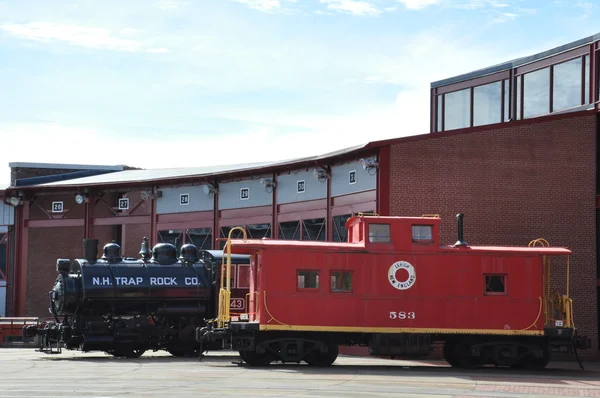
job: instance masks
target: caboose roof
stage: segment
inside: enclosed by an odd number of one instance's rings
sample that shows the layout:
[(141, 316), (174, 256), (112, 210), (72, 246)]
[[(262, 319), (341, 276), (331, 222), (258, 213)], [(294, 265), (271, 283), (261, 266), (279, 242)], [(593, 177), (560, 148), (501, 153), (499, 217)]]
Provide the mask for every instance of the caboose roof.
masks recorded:
[[(307, 250), (305, 251), (317, 250), (323, 252), (359, 252), (366, 251), (365, 240), (357, 243), (337, 242), (308, 241), (276, 240), (266, 239), (231, 239), (232, 253), (241, 254), (250, 254), (255, 251), (263, 249), (284, 250)], [(572, 251), (564, 247), (543, 247), (539, 246), (535, 247), (523, 246), (489, 246), (485, 245), (463, 246), (446, 245), (439, 247), (439, 254), (462, 253), (484, 254), (521, 255), (531, 254), (534, 255), (570, 255)]]

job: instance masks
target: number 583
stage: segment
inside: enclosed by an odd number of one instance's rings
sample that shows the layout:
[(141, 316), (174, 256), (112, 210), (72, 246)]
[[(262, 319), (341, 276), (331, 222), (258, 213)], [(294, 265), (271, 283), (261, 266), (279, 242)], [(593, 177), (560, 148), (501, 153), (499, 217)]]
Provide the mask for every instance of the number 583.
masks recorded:
[(408, 319), (415, 319), (416, 315), (415, 312), (404, 312), (406, 311), (394, 312), (393, 311), (389, 313), (390, 320), (391, 319), (401, 319), (399, 320)]

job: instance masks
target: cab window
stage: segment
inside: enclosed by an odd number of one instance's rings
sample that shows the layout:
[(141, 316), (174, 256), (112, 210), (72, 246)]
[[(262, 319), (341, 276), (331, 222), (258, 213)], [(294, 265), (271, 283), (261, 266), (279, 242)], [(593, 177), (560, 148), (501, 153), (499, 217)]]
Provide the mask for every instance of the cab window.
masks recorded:
[(507, 275), (505, 274), (484, 274), (484, 280), (485, 286), (484, 295), (507, 295), (506, 284)]
[(297, 273), (297, 285), (298, 289), (319, 289), (319, 272), (315, 270), (299, 270)]
[(330, 278), (331, 288), (331, 292), (352, 292), (352, 271), (331, 271)]
[(432, 225), (412, 225), (412, 238), (413, 242), (430, 242), (433, 240), (432, 231)]
[(387, 243), (391, 241), (390, 232), (390, 224), (369, 224), (369, 242), (376, 243)]

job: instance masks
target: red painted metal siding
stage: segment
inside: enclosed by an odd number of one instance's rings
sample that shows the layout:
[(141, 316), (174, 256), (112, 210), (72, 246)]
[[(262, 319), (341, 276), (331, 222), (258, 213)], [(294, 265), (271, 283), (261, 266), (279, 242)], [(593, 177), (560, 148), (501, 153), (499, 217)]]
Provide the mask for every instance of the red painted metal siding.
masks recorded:
[[(435, 137), (425, 140), (399, 143), (391, 146), (390, 215), (419, 215), (425, 213), (437, 213), (442, 215), (441, 243), (454, 243), (457, 239), (454, 215), (460, 211), (465, 214), (465, 240), (471, 244), (493, 244), (522, 245), (542, 236), (555, 246), (567, 246), (573, 250), (571, 261), (571, 292), (574, 302), (574, 320), (581, 333), (590, 336), (596, 348), (598, 330), (596, 298), (596, 114), (578, 114), (571, 117), (565, 115), (545, 118), (537, 122), (519, 123), (513, 127), (482, 129), (475, 132)], [(565, 286), (564, 272), (554, 274), (556, 286)]]
[[(331, 326), (356, 328), (373, 327), (402, 328), (432, 328), (522, 330), (536, 323), (530, 330), (543, 329), (543, 316), (538, 318), (542, 293), (542, 269), (540, 257), (507, 255), (503, 256), (460, 252), (455, 254), (435, 255), (414, 252), (370, 254), (354, 253), (326, 253), (299, 249), (295, 250), (263, 250), (262, 257), (261, 290), (266, 291), (267, 313), (264, 301), (259, 315), (262, 324), (281, 323), (298, 326)], [(414, 266), (416, 277), (414, 285), (406, 290), (400, 290), (393, 287), (388, 278), (389, 269), (396, 261), (407, 261)], [(507, 295), (484, 296), (484, 278), (485, 274), (507, 274)], [(330, 292), (330, 272), (344, 270), (353, 272), (353, 292)], [(319, 270), (319, 287), (315, 289), (298, 289), (297, 284), (297, 270)], [(407, 313), (406, 319), (400, 319), (396, 316), (401, 312)], [(405, 275), (399, 275), (399, 279), (406, 279)]]

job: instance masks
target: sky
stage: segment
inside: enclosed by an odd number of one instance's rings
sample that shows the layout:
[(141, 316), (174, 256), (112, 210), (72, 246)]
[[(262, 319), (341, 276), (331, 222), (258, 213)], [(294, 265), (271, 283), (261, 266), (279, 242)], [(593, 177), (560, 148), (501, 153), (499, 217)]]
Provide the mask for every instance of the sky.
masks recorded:
[(429, 133), (429, 89), (432, 82), (552, 48), (599, 32), (600, 0), (91, 0), (0, 0), (0, 188), (10, 182), (8, 162), (30, 162), (123, 165), (146, 168), (192, 167), (287, 159), (321, 154), (376, 140)]

